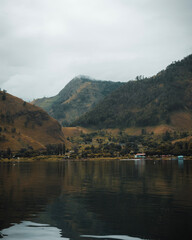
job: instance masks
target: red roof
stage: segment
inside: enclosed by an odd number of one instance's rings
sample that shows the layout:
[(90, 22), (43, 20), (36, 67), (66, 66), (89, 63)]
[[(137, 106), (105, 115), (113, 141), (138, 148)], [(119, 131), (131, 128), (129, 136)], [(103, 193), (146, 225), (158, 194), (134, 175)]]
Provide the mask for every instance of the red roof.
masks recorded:
[(144, 156), (147, 154), (143, 153), (138, 153), (135, 155)]

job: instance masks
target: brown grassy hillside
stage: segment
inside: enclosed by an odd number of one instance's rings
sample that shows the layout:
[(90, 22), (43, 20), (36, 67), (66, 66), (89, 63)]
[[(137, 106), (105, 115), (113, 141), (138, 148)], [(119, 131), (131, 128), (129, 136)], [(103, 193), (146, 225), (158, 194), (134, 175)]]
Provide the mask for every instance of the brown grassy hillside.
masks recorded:
[(64, 136), (60, 125), (55, 119), (51, 118), (48, 114), (38, 107), (37, 107), (7, 93), (0, 91), (0, 150), (5, 150), (10, 147), (12, 151), (16, 151), (22, 148), (30, 149), (30, 148), (35, 150), (39, 149), (43, 149), (48, 144), (56, 144), (64, 142)]

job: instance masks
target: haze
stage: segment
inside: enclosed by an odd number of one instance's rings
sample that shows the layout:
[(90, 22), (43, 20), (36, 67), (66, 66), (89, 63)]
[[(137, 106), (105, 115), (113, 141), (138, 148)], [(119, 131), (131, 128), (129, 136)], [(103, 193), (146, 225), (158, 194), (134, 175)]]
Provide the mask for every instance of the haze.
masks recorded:
[(74, 77), (80, 74), (84, 74), (96, 79), (119, 81), (127, 81), (133, 79), (138, 75), (151, 76), (163, 69), (173, 61), (178, 60), (192, 53), (192, 0), (84, 0), (0, 0), (0, 87), (14, 95), (29, 100), (39, 97), (55, 95)]

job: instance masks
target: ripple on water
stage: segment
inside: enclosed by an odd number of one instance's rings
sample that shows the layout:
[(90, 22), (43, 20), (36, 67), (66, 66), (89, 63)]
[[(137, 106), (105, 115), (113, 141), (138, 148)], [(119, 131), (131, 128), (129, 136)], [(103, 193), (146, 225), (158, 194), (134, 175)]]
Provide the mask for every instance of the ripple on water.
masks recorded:
[(103, 236), (89, 235), (81, 235), (81, 237), (92, 238), (105, 239), (109, 239), (124, 240), (142, 240), (139, 238), (132, 237), (125, 235), (107, 235)]

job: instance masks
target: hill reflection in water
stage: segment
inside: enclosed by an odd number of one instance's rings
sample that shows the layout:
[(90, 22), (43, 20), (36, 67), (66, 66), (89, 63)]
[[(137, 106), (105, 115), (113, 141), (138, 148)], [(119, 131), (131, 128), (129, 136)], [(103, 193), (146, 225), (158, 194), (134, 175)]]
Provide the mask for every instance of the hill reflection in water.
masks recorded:
[(45, 224), (61, 230), (61, 236), (66, 238), (79, 239), (81, 235), (90, 235), (89, 238), (94, 238), (94, 236), (102, 236), (111, 235), (132, 237), (144, 239), (171, 239), (186, 236), (190, 236), (192, 232), (192, 195), (191, 191), (192, 185), (192, 161), (186, 161), (182, 162), (174, 161), (142, 161), (121, 161), (84, 161), (80, 162), (76, 161), (20, 163), (13, 164), (7, 163), (0, 163), (0, 225), (1, 229), (9, 228), (12, 223), (18, 223), (29, 221)]

